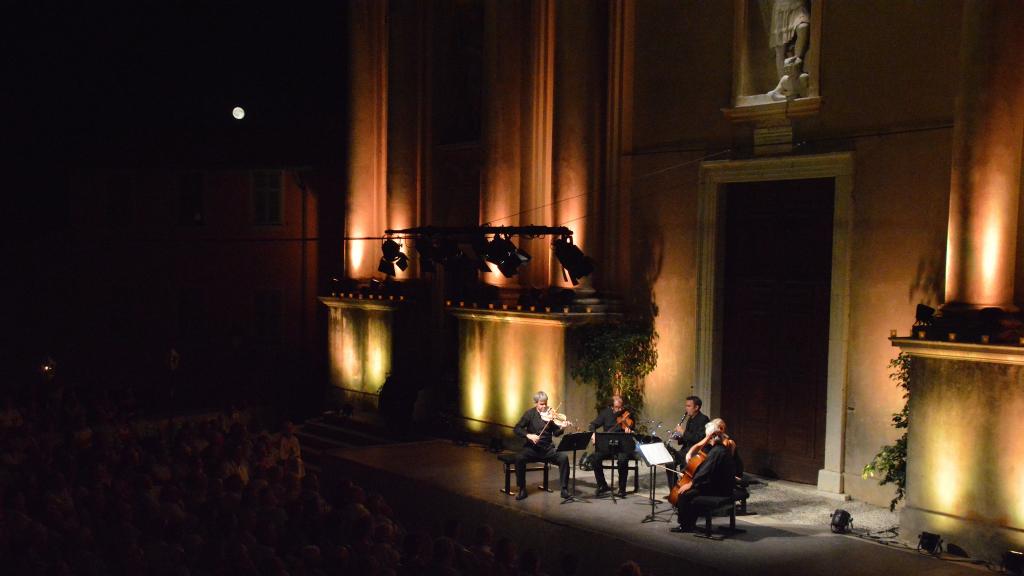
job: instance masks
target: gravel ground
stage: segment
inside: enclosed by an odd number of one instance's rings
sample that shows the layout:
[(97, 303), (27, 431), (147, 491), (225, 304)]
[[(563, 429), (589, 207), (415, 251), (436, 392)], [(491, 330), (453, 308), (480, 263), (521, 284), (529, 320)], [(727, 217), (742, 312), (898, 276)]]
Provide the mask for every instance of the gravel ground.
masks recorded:
[(828, 526), (834, 509), (841, 508), (849, 512), (853, 518), (853, 527), (857, 532), (882, 533), (899, 526), (898, 514), (889, 511), (888, 507), (880, 507), (855, 500), (843, 500), (841, 496), (826, 495), (817, 491), (814, 487), (776, 480), (767, 480), (760, 484), (752, 484), (749, 489), (751, 494), (747, 504), (751, 511), (763, 516), (770, 516), (773, 521), (790, 524)]

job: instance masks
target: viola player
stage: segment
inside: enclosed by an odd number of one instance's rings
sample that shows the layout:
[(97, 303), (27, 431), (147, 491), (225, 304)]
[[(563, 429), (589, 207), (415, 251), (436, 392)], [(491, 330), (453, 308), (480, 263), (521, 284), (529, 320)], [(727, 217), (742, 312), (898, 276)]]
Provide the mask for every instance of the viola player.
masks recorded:
[(561, 493), (562, 498), (568, 498), (569, 463), (565, 452), (557, 452), (552, 438), (562, 434), (567, 423), (563, 420), (550, 417), (553, 413), (548, 405), (548, 395), (543, 391), (538, 391), (533, 397), (534, 407), (526, 410), (514, 428), (514, 433), (524, 439), (524, 445), (518, 454), (515, 463), (516, 477), (518, 492), (515, 500), (524, 500), (527, 496), (525, 482), (526, 466), (528, 462), (546, 462), (559, 465)]
[[(614, 392), (611, 405), (602, 409), (590, 424), (589, 429), (592, 433), (592, 443), (596, 444), (596, 432), (599, 428), (606, 432), (629, 434), (633, 432), (632, 428), (637, 420), (637, 414), (625, 407), (620, 393)], [(601, 495), (611, 490), (605, 479), (603, 463), (603, 459), (611, 457), (611, 454), (600, 452), (595, 449), (593, 460), (593, 468), (597, 485), (596, 495)], [(619, 482), (618, 497), (625, 497), (628, 475), (629, 454), (617, 453), (617, 466), (619, 474)]]

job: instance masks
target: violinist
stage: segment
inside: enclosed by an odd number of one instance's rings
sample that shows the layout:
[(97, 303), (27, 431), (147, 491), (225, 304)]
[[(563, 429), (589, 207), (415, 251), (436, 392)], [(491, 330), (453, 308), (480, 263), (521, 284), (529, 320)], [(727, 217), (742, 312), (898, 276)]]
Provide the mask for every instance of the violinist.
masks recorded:
[[(678, 448), (673, 447), (670, 441), (667, 447), (674, 460), (673, 464), (668, 464), (666, 468), (674, 470), (685, 466), (687, 459), (686, 455), (690, 448), (702, 440), (705, 436), (705, 427), (711, 419), (702, 412), (702, 400), (697, 396), (690, 396), (686, 398), (683, 418), (669, 438), (677, 443)], [(676, 482), (678, 477), (676, 473), (666, 470), (668, 486), (672, 487)]]
[(683, 486), (676, 502), (679, 522), (679, 526), (672, 528), (671, 532), (690, 532), (694, 530), (698, 513), (691, 503), (699, 496), (731, 496), (735, 487), (736, 475), (734, 460), (735, 444), (725, 433), (725, 422), (717, 418), (706, 424), (706, 437), (690, 449), (689, 454), (702, 449), (706, 452), (706, 458), (697, 469), (692, 479)]
[(536, 406), (525, 411), (514, 428), (514, 433), (524, 439), (524, 445), (518, 454), (515, 462), (516, 478), (518, 490), (516, 500), (524, 500), (527, 496), (525, 482), (526, 466), (528, 462), (546, 462), (559, 465), (561, 493), (562, 498), (569, 498), (568, 482), (569, 478), (569, 467), (568, 458), (564, 452), (557, 452), (552, 437), (561, 435), (569, 423), (562, 414), (557, 414), (548, 407), (548, 395), (543, 391), (539, 391), (532, 397)]
[[(605, 432), (632, 434), (637, 417), (636, 413), (624, 406), (622, 395), (616, 391), (612, 397), (612, 405), (601, 410), (596, 417), (590, 424), (589, 429), (592, 433), (592, 443), (596, 444), (596, 431), (600, 428)], [(612, 455), (600, 452), (595, 449), (592, 462), (597, 486), (596, 495), (601, 495), (611, 490), (605, 479), (602, 460)], [(618, 496), (625, 498), (628, 475), (629, 454), (617, 453), (617, 465), (619, 476), (619, 483)]]

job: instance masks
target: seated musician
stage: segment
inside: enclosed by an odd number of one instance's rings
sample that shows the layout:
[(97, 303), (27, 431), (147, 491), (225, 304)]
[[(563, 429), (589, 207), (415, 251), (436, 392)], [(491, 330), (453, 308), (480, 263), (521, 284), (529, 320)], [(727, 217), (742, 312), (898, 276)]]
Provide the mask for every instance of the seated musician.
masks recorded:
[(676, 503), (678, 514), (679, 526), (672, 528), (671, 532), (690, 532), (695, 528), (698, 511), (693, 505), (693, 500), (700, 496), (732, 496), (736, 481), (734, 460), (735, 444), (725, 433), (725, 422), (717, 418), (707, 424), (705, 438), (687, 452), (690, 457), (695, 451), (703, 449), (706, 453), (706, 459), (696, 470), (692, 481), (682, 487)]
[(696, 396), (688, 396), (685, 402), (685, 414), (682, 422), (677, 425), (670, 438), (677, 443), (678, 449), (668, 444), (668, 450), (673, 457), (674, 462), (665, 466), (668, 486), (672, 487), (676, 483), (678, 476), (670, 470), (674, 470), (681, 466), (685, 468), (686, 456), (690, 448), (702, 440), (705, 436), (705, 426), (710, 421), (709, 417), (702, 412), (702, 400)]
[[(621, 394), (615, 392), (612, 398), (612, 405), (601, 410), (595, 419), (590, 423), (589, 431), (595, 433), (599, 427), (605, 432), (632, 434), (630, 419), (635, 423), (637, 416), (624, 406)], [(610, 457), (612, 455), (595, 450), (592, 461), (597, 486), (596, 495), (601, 495), (611, 490), (605, 479), (603, 464), (603, 459)], [(625, 497), (628, 475), (628, 467), (630, 454), (620, 452), (617, 456), (617, 466), (619, 474), (619, 482), (618, 497)], [(596, 444), (596, 433), (592, 435), (592, 443)]]
[(514, 428), (514, 433), (524, 439), (524, 446), (516, 456), (515, 467), (518, 492), (515, 500), (524, 500), (527, 496), (525, 483), (526, 466), (528, 462), (545, 462), (557, 464), (559, 468), (561, 492), (562, 498), (569, 498), (568, 482), (569, 476), (569, 467), (568, 458), (564, 452), (557, 452), (552, 437), (561, 435), (568, 422), (549, 417), (554, 413), (548, 406), (548, 395), (543, 391), (539, 391), (532, 397), (536, 407), (526, 410)]

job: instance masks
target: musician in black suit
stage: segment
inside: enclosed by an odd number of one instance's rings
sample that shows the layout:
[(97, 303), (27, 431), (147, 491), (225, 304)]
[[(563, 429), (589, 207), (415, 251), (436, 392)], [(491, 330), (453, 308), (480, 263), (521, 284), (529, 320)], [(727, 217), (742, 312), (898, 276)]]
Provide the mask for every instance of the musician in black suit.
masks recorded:
[[(631, 434), (633, 431), (622, 417), (629, 410), (629, 418), (636, 422), (637, 415), (625, 407), (621, 396), (617, 393), (612, 396), (612, 405), (601, 410), (595, 419), (590, 423), (589, 431), (595, 433), (599, 427), (605, 432)], [(592, 461), (597, 486), (596, 495), (601, 495), (611, 490), (605, 479), (603, 464), (603, 459), (612, 456), (595, 450)], [(628, 475), (628, 467), (630, 455), (619, 452), (617, 456), (617, 467), (619, 474), (619, 484), (618, 497), (625, 497)], [(596, 445), (596, 433), (592, 434), (592, 443)]]
[(555, 413), (548, 406), (548, 395), (543, 391), (539, 391), (532, 397), (536, 407), (526, 410), (514, 428), (514, 433), (524, 439), (524, 445), (518, 454), (515, 462), (516, 478), (518, 490), (516, 500), (524, 500), (527, 496), (525, 483), (526, 466), (528, 462), (546, 462), (558, 465), (560, 474), (561, 495), (563, 499), (569, 497), (568, 485), (569, 473), (568, 458), (564, 452), (557, 452), (552, 437), (561, 435), (568, 423), (550, 416)]
[[(672, 464), (665, 466), (672, 470), (685, 468), (687, 450), (705, 438), (705, 427), (710, 420), (708, 416), (702, 413), (702, 400), (696, 396), (688, 396), (685, 402), (685, 414), (683, 420), (676, 427), (670, 438), (676, 442), (678, 448), (671, 446), (671, 441), (667, 447), (674, 460)], [(669, 488), (673, 486), (678, 482), (678, 474), (665, 470)]]
[[(720, 418), (710, 422), (706, 427), (707, 435), (702, 449), (707, 453), (706, 459), (697, 469), (690, 486), (681, 492), (676, 503), (679, 525), (669, 530), (673, 532), (690, 532), (695, 528), (698, 511), (693, 505), (694, 499), (700, 496), (732, 496), (736, 485), (735, 453), (736, 445), (725, 433), (725, 423)], [(696, 452), (697, 448), (692, 446), (691, 451)]]

